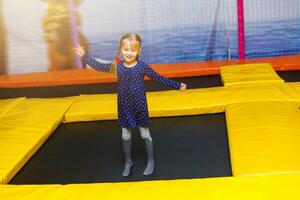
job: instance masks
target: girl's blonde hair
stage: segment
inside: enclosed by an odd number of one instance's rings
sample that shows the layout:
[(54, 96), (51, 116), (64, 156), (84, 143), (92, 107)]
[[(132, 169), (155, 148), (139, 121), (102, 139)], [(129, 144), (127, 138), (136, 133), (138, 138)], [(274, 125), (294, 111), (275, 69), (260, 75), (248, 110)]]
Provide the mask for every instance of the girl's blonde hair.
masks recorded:
[[(118, 49), (117, 53), (116, 58), (113, 62), (110, 67), (110, 73), (111, 73), (115, 76), (117, 77), (117, 66), (121, 53), (121, 48), (123, 40), (127, 39), (131, 41), (136, 41), (138, 42), (140, 47), (141, 47), (142, 40), (140, 36), (136, 33), (128, 33), (124, 35), (123, 35), (120, 40)], [(140, 55), (138, 55), (137, 60), (139, 56)]]

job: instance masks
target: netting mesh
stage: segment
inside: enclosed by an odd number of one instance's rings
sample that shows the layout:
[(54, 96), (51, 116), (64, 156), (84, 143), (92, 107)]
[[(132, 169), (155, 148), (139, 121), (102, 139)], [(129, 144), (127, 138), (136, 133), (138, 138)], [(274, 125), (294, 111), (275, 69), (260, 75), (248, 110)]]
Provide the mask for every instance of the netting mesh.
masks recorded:
[[(183, 1), (179, 0), (133, 0), (129, 1), (111, 0), (94, 1), (90, 0), (74, 0), (76, 12), (71, 14), (75, 16), (81, 43), (92, 56), (112, 61), (116, 54), (120, 37), (127, 32), (138, 32), (143, 38), (141, 59), (147, 63), (171, 63), (216, 60), (238, 59), (238, 31), (237, 0), (212, 0), (208, 1), (196, 0)], [(70, 69), (76, 67), (75, 58), (72, 51), (72, 29), (70, 25), (67, 0), (1, 0), (0, 5), (0, 21), (1, 47), (0, 58), (1, 68), (0, 73), (21, 73), (62, 69)], [(244, 0), (245, 42), (245, 52), (246, 58), (257, 58), (297, 54), (300, 54), (300, 0)]]
[[(98, 20), (88, 23), (84, 22), (83, 29), (89, 39), (91, 49), (91, 53), (95, 56), (100, 56), (106, 59), (112, 59), (117, 49), (118, 41), (122, 34), (129, 32), (137, 32), (143, 37), (143, 48), (141, 58), (148, 63), (187, 62), (220, 59), (228, 59), (230, 50), (234, 53), (236, 42), (236, 11), (236, 5), (229, 2), (215, 0), (209, 1), (191, 1), (185, 2), (181, 1), (159, 0), (152, 1), (134, 1), (127, 5), (119, 4), (120, 9), (114, 9), (112, 18), (106, 18), (106, 13), (95, 10), (91, 11), (88, 5), (81, 9), (82, 13), (85, 13), (89, 10), (89, 14)], [(104, 27), (96, 35), (94, 27)], [(110, 11), (110, 5), (101, 4)], [(236, 59), (236, 52), (234, 56)]]
[(290, 0), (286, 1), (282, 0), (244, 0), (245, 33), (245, 52), (246, 58), (258, 58), (289, 55), (300, 53), (300, 0)]

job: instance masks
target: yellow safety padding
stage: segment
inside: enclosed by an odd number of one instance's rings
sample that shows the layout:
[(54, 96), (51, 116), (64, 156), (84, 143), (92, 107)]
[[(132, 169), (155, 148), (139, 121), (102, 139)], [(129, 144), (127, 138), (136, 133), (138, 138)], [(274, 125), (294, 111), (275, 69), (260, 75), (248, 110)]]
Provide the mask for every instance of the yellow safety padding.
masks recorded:
[(231, 160), (232, 172), (234, 176), (236, 176), (270, 174), (283, 173), (300, 172), (300, 109), (299, 111), (300, 104), (292, 102), (256, 102), (252, 103), (234, 104), (226, 106), (226, 117)]
[(300, 192), (299, 188), (300, 174), (286, 174), (284, 175), (261, 176), (243, 177), (232, 177), (180, 180), (154, 181), (118, 183), (72, 184), (74, 185), (0, 185), (0, 199), (11, 200), (97, 200), (119, 199), (126, 200), (140, 199), (147, 200), (173, 200), (194, 199), (217, 200), (239, 200), (243, 199), (256, 200), (271, 200), (300, 199)]
[[(230, 91), (230, 101), (226, 101), (226, 105), (236, 104), (246, 102), (250, 102), (271, 101), (288, 102), (295, 101), (295, 102), (300, 100), (300, 93), (296, 91), (297, 86), (292, 87), (291, 85), (287, 84), (272, 84), (264, 83), (266, 84), (248, 85), (241, 85), (233, 87), (225, 87), (223, 88), (229, 91)], [(299, 88), (300, 90), (300, 86), (299, 84)]]
[(181, 91), (175, 90), (160, 92), (151, 92), (147, 93), (147, 96), (149, 108), (149, 113), (150, 117), (161, 117), (176, 116), (193, 115), (197, 115), (207, 113), (217, 113), (224, 112), (225, 109), (224, 98), (228, 99), (230, 91), (222, 89), (224, 87), (215, 87), (213, 88), (191, 89), (183, 92)]
[[(159, 92), (151, 92), (147, 93), (147, 98), (149, 110), (149, 115), (152, 117), (175, 116), (184, 115), (191, 115), (209, 113), (224, 112), (226, 103), (230, 97), (230, 90), (224, 90), (223, 87), (216, 87), (214, 88), (209, 88), (188, 90), (184, 92), (182, 92), (175, 90)], [(89, 121), (98, 120), (106, 120), (117, 119), (117, 98), (116, 94), (101, 94), (97, 95), (82, 95), (75, 98), (73, 103), (65, 115), (65, 122)], [(227, 101), (223, 101), (225, 97)]]
[(89, 121), (93, 121), (101, 119), (102, 120), (116, 119), (117, 117), (117, 98), (116, 94), (101, 94), (99, 95), (82, 95), (75, 97), (74, 96), (74, 101), (65, 115), (64, 120), (64, 122), (68, 122)]
[[(292, 89), (293, 91), (296, 95), (300, 95), (300, 82), (291, 82), (286, 84), (290, 87), (291, 91)], [(299, 100), (300, 102), (300, 99)]]
[(11, 179), (27, 161), (38, 149), (61, 122), (66, 111), (73, 101), (70, 99), (25, 99), (21, 101), (13, 107), (1, 117), (0, 130), (0, 183), (8, 183)]
[[(185, 115), (194, 115), (224, 112), (227, 105), (245, 102), (274, 101), (287, 102), (300, 102), (300, 84), (260, 84), (258, 85), (244, 85), (233, 87), (217, 87), (196, 89), (192, 89), (182, 92), (174, 90), (158, 92), (151, 92), (147, 93), (148, 104), (149, 108), (149, 113), (151, 117), (161, 117)], [(101, 94), (97, 95), (82, 95), (75, 98), (73, 103), (65, 116), (65, 122), (91, 121), (98, 120), (108, 120), (117, 119), (117, 99), (116, 94)]]
[(22, 98), (10, 99), (1, 99), (0, 102), (0, 119), (1, 117), (2, 116), (6, 114), (4, 113), (6, 113), (19, 102), (25, 99), (23, 96)]
[(221, 73), (221, 78), (223, 82), (224, 86), (230, 86), (239, 85), (250, 84), (271, 83), (284, 83), (284, 80), (280, 78), (272, 67), (271, 64), (267, 63), (258, 63), (256, 64), (248, 64), (238, 65), (222, 66), (220, 69)]

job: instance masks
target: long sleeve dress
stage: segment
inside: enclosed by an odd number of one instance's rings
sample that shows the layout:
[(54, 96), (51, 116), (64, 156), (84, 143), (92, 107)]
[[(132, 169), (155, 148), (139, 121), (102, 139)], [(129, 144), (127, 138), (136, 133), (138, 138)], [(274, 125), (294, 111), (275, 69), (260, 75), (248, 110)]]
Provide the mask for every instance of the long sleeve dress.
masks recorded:
[[(163, 77), (156, 72), (146, 64), (139, 60), (135, 66), (129, 68), (124, 65), (124, 62), (120, 62), (117, 66), (116, 70), (118, 81), (118, 99), (117, 103), (118, 109), (118, 122), (121, 127), (125, 128), (148, 127), (150, 122), (149, 119), (148, 108), (147, 104), (146, 93), (144, 85), (144, 77), (147, 76), (156, 81), (162, 84), (170, 87), (176, 89), (180, 89), (181, 83)], [(101, 63), (96, 60), (92, 57), (84, 54), (83, 58), (83, 62), (87, 64), (93, 68), (99, 71), (110, 72), (110, 64)]]

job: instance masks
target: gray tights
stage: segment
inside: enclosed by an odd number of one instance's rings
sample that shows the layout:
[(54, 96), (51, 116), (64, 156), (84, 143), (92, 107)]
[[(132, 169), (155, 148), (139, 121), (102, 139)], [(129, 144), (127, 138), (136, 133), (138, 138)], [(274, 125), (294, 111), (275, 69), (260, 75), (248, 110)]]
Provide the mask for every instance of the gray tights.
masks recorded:
[[(150, 175), (154, 172), (154, 168), (153, 145), (152, 138), (148, 127), (144, 128), (145, 127), (141, 127), (139, 128), (141, 136), (145, 141), (145, 145), (148, 159), (147, 160), (147, 165), (143, 173), (143, 175)], [(131, 158), (131, 129), (127, 128), (122, 128), (123, 149), (124, 153), (125, 161), (124, 169), (122, 173), (123, 176), (129, 176), (131, 167), (132, 167), (133, 163), (132, 159)]]

